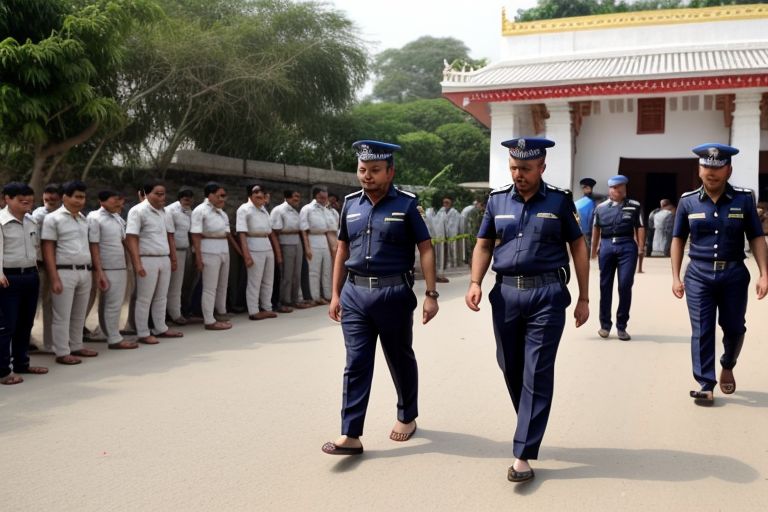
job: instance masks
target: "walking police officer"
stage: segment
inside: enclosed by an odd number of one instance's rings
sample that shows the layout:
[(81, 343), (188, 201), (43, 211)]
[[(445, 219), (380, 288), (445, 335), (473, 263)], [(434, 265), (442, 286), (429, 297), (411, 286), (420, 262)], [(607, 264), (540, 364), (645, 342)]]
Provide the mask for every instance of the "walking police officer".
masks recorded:
[(570, 247), (579, 288), (579, 295), (574, 314), (577, 328), (588, 320), (588, 285), (589, 263), (587, 250), (570, 192), (546, 184), (541, 177), (545, 169), (546, 149), (555, 145), (552, 140), (533, 138), (519, 138), (501, 142), (509, 151), (509, 165), (513, 183), (491, 192), (477, 237), (472, 257), (471, 282), (464, 301), (471, 310), (478, 311), (482, 295), (481, 284), (493, 257), (493, 269), (496, 273), (496, 283), (489, 295), (497, 347), (498, 364), (504, 374), (507, 387), (517, 414), (517, 426), (514, 438), (514, 462), (508, 471), (508, 480), (515, 482), (530, 480), (535, 474), (527, 461), (537, 458), (546, 427), (552, 400), (555, 358), (565, 323), (565, 311), (572, 301), (566, 284), (570, 275), (567, 243)]
[(628, 180), (625, 176), (617, 175), (608, 180), (609, 198), (596, 207), (594, 213), (594, 228), (592, 233), (591, 256), (593, 260), (599, 253), (600, 285), (600, 307), (599, 318), (601, 326), (597, 334), (603, 338), (608, 338), (612, 325), (611, 313), (614, 276), (618, 275), (618, 285), (619, 303), (616, 315), (617, 337), (626, 342), (632, 338), (626, 331), (631, 303), (633, 282), (639, 254), (645, 248), (645, 230), (640, 202), (627, 198), (626, 185)]
[(376, 339), (379, 338), (397, 391), (397, 420), (389, 438), (395, 441), (408, 441), (416, 431), (418, 373), (412, 342), (413, 312), (418, 301), (412, 290), (416, 246), (419, 250), (421, 266), (427, 289), (421, 322), (426, 323), (434, 317), (438, 310), (433, 246), (427, 228), (417, 209), (417, 201), (414, 195), (397, 189), (392, 184), (395, 173), (393, 153), (401, 148), (397, 145), (374, 141), (363, 140), (352, 144), (358, 155), (357, 176), (363, 189), (347, 196), (341, 214), (337, 255), (334, 264), (332, 298), (329, 308), (329, 317), (341, 323), (347, 354), (347, 362), (344, 373), (341, 438), (323, 445), (322, 451), (329, 454), (344, 455), (362, 454), (363, 448), (359, 438), (362, 434), (373, 374)]
[[(690, 395), (698, 405), (712, 405), (714, 387), (717, 382), (715, 375), (715, 348), (716, 318), (723, 331), (723, 354), (721, 358), (720, 389), (725, 394), (732, 394), (736, 388), (733, 371), (743, 344), (746, 330), (745, 321), (750, 275), (744, 263), (744, 240), (745, 234), (757, 263), (760, 275), (756, 288), (757, 298), (762, 299), (768, 291), (768, 251), (752, 191), (734, 187), (727, 182), (732, 173), (731, 158), (740, 150), (723, 144), (709, 143), (692, 148), (699, 157), (699, 176), (703, 184), (697, 189), (683, 194), (676, 212), (671, 250), (674, 295), (681, 299), (685, 293), (692, 327), (691, 349), (694, 377), (702, 387), (697, 391), (691, 391)], [(680, 273), (685, 243), (690, 234), (691, 239), (689, 264), (682, 283)]]

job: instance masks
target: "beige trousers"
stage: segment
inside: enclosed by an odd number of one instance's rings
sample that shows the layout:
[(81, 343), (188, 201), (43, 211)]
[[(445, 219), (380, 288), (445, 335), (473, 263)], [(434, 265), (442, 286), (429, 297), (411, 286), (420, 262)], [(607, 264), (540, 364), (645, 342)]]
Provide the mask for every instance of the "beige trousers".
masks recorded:
[(184, 281), (188, 249), (178, 250), (176, 250), (177, 262), (177, 269), (172, 273), (168, 291), (167, 308), (168, 316), (173, 320), (182, 317), (181, 307), (182, 287)]
[(109, 282), (109, 288), (105, 291), (100, 292), (98, 315), (100, 328), (107, 338), (108, 344), (116, 344), (124, 339), (119, 332), (119, 325), (128, 277), (126, 268), (121, 270), (104, 270), (105, 274)]
[(83, 349), (83, 329), (85, 322), (86, 313), (92, 282), (91, 272), (86, 270), (69, 270), (63, 269), (58, 271), (63, 290), (60, 294), (52, 294), (52, 337), (53, 351), (57, 357), (68, 355), (73, 351), (77, 351)]
[(202, 275), (203, 283), (201, 302), (201, 307), (205, 324), (208, 325), (216, 322), (214, 315), (214, 311), (220, 314), (226, 314), (226, 302), (230, 261), (228, 253), (220, 253), (218, 254), (202, 253), (203, 267)]
[(165, 321), (168, 288), (171, 276), (171, 265), (169, 257), (141, 257), (142, 266), (146, 272), (146, 276), (142, 277), (136, 274), (136, 290), (135, 323), (138, 336), (143, 338), (151, 335), (148, 323), (150, 312), (152, 316), (153, 324), (152, 334), (161, 334), (168, 330)]
[(271, 311), (272, 307), (271, 300), (273, 291), (274, 271), (274, 253), (271, 251), (249, 251), (254, 263), (252, 266), (247, 268), (248, 281), (246, 291), (246, 299), (249, 315), (259, 314), (260, 308), (266, 311)]
[(324, 298), (330, 300), (331, 296), (331, 271), (332, 265), (330, 249), (328, 247), (320, 248), (312, 247), (312, 259), (308, 261), (309, 267), (309, 282), (312, 299), (317, 300)]

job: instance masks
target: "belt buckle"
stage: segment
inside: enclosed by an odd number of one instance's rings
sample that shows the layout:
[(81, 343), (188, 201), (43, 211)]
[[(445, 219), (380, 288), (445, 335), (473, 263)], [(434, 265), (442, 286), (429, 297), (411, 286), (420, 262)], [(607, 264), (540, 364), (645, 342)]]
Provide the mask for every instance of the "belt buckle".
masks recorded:
[(612, 237), (611, 240), (612, 243), (616, 243), (618, 237)]
[(517, 281), (516, 286), (519, 289), (523, 290), (527, 289), (525, 285), (525, 276), (519, 275), (515, 277)]
[(368, 278), (369, 289), (376, 288), (380, 287), (379, 286), (379, 278), (375, 276), (373, 276)]
[(724, 270), (726, 267), (726, 263), (728, 262), (721, 260), (717, 260), (713, 261), (713, 270), (717, 271), (720, 270)]

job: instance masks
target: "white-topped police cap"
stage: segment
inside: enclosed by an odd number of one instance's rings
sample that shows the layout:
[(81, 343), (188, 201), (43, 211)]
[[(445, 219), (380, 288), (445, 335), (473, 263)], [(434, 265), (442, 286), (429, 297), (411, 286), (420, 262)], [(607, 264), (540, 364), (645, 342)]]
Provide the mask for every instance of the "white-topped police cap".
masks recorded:
[(402, 148), (399, 145), (383, 142), (371, 140), (361, 140), (353, 143), (352, 148), (356, 151), (358, 159), (362, 161), (368, 161), (387, 160), (392, 158), (394, 153)]
[(556, 142), (543, 138), (532, 138), (522, 137), (501, 142), (501, 145), (509, 149), (509, 153), (511, 157), (520, 160), (529, 160), (541, 158), (546, 155), (546, 149), (554, 146)]
[(626, 176), (622, 175), (616, 175), (608, 179), (607, 183), (609, 187), (617, 186), (623, 184), (627, 184), (629, 180)]
[(700, 157), (699, 164), (703, 166), (717, 168), (722, 167), (731, 163), (731, 157), (739, 153), (739, 149), (727, 145), (716, 143), (707, 143), (692, 148), (692, 152)]

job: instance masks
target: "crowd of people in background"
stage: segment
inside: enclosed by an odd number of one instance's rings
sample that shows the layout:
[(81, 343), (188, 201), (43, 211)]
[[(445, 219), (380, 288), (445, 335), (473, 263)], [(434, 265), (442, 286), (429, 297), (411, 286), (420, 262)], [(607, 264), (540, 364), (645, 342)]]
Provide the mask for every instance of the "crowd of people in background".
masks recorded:
[[(293, 188), (282, 191), (283, 201), (270, 209), (270, 191), (258, 183), (246, 186), (244, 200), (236, 209), (227, 207), (228, 189), (215, 181), (205, 185), (200, 193), (185, 185), (177, 189), (173, 202), (164, 183), (150, 180), (138, 189), (135, 199), (109, 187), (93, 192), (81, 181), (72, 181), (62, 184), (48, 184), (42, 192), (42, 205), (34, 207), (34, 192), (27, 184), (15, 182), (5, 185), (0, 196), (0, 376), (2, 384), (18, 384), (25, 373), (46, 374), (47, 368), (29, 366), (29, 353), (52, 354), (57, 364), (74, 365), (98, 355), (98, 351), (86, 347), (83, 342), (104, 342), (109, 350), (128, 350), (160, 343), (163, 338), (183, 338), (182, 326), (199, 323), (206, 330), (230, 330), (232, 313), (246, 312), (252, 321), (266, 320), (300, 309), (329, 304), (331, 296), (331, 276), (342, 200), (322, 186), (311, 189), (311, 200), (302, 206), (301, 192)], [(484, 209), (485, 197), (480, 196), (460, 212), (454, 206), (453, 197), (442, 197), (441, 208), (423, 212), (438, 254), (438, 272), (441, 282), (447, 282), (446, 269), (467, 264)], [(38, 314), (42, 322), (41, 339), (30, 338), (34, 320)], [(99, 322), (86, 323), (95, 305)], [(88, 212), (87, 205), (96, 198), (99, 204)]]

